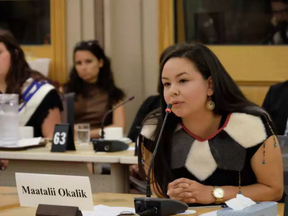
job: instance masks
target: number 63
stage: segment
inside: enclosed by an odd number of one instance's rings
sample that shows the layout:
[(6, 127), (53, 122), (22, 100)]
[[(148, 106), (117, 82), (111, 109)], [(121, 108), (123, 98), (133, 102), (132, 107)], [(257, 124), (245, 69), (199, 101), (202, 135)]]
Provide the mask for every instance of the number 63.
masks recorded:
[(66, 141), (66, 134), (65, 132), (59, 133), (61, 132), (56, 132), (54, 135), (53, 141), (55, 145), (61, 144), (59, 145), (64, 145)]

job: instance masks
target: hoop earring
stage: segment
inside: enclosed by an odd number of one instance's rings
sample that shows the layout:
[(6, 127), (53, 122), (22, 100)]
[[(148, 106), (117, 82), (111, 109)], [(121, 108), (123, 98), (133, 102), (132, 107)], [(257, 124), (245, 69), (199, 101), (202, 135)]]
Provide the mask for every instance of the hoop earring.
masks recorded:
[(209, 100), (208, 102), (207, 100), (206, 107), (207, 109), (211, 111), (214, 110), (215, 106), (215, 104), (212, 100), (212, 98), (210, 95)]

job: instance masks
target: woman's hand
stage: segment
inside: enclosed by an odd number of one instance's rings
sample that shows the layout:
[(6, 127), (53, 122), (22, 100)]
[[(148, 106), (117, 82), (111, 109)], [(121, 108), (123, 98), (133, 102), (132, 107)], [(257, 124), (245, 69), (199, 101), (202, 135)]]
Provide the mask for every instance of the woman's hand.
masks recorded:
[(0, 160), (0, 170), (5, 170), (7, 168), (9, 161), (7, 160)]
[(172, 199), (181, 201), (185, 203), (193, 203), (206, 204), (210, 204), (215, 202), (215, 199), (212, 194), (213, 188), (213, 186), (209, 186), (203, 185), (195, 181), (185, 178), (180, 178), (170, 183), (169, 182), (167, 195)]
[(138, 165), (133, 165), (129, 166), (129, 171), (131, 176), (134, 176), (139, 174), (139, 169)]

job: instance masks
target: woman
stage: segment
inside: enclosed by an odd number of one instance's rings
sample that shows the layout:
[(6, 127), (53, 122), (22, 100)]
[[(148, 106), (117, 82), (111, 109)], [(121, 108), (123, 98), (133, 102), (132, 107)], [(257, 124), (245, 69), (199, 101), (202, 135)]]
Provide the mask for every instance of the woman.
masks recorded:
[[(61, 123), (61, 117), (60, 112), (62, 109), (62, 103), (58, 94), (52, 85), (48, 83), (48, 79), (38, 72), (31, 70), (25, 59), (24, 53), (14, 36), (9, 32), (5, 30), (0, 30), (0, 89), (1, 93), (12, 94), (19, 94), (19, 126), (32, 126), (34, 129), (34, 137), (43, 137), (52, 138), (55, 124)], [(5, 169), (8, 165), (8, 160), (0, 160), (0, 170)]]
[(0, 30), (0, 90), (2, 93), (13, 94), (19, 94), (19, 126), (32, 126), (34, 129), (34, 137), (43, 137), (52, 138), (55, 124), (61, 123), (61, 116), (60, 111), (63, 109), (61, 100), (56, 89), (49, 83), (47, 78), (42, 75), (38, 72), (31, 69), (25, 60), (24, 53), (14, 36), (9, 32), (5, 30)]
[[(65, 87), (65, 92), (75, 92), (76, 95), (75, 100), (75, 123), (90, 123), (90, 134), (91, 138), (98, 138), (102, 119), (106, 112), (123, 100), (125, 95), (121, 89), (117, 88), (114, 82), (113, 76), (109, 59), (105, 55), (103, 50), (100, 46), (97, 41), (83, 41), (78, 43), (74, 49), (74, 66), (71, 71), (69, 81)], [(115, 110), (112, 114), (108, 116), (105, 122), (105, 126), (125, 127), (125, 120), (124, 107), (122, 106)]]
[(157, 195), (181, 201), (186, 203), (209, 204), (214, 203), (218, 204), (233, 198), (240, 192), (245, 196), (257, 201), (280, 200), (283, 194), (283, 173), (281, 152), (275, 135), (272, 128), (272, 123), (266, 112), (256, 105), (246, 99), (235, 83), (226, 71), (216, 56), (206, 46), (199, 44), (183, 44), (178, 47), (161, 62), (161, 113), (156, 113), (147, 118), (141, 131), (140, 139), (141, 149), (139, 156), (139, 168), (143, 175), (147, 171), (159, 132), (161, 127), (167, 104), (172, 104), (172, 112), (169, 116), (160, 141), (159, 148), (154, 161), (152, 180), (152, 187)]

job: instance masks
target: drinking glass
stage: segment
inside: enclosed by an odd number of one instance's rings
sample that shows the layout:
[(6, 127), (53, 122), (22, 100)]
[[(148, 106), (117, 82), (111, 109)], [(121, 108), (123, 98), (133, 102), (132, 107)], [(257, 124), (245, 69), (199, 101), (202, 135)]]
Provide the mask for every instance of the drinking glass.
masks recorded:
[(89, 145), (90, 141), (90, 124), (77, 124), (77, 143), (81, 145)]
[(19, 127), (18, 118), (18, 111), (19, 107), (18, 102), (18, 95), (16, 94), (0, 94), (0, 146), (6, 146), (17, 145), (19, 138), (18, 125)]

